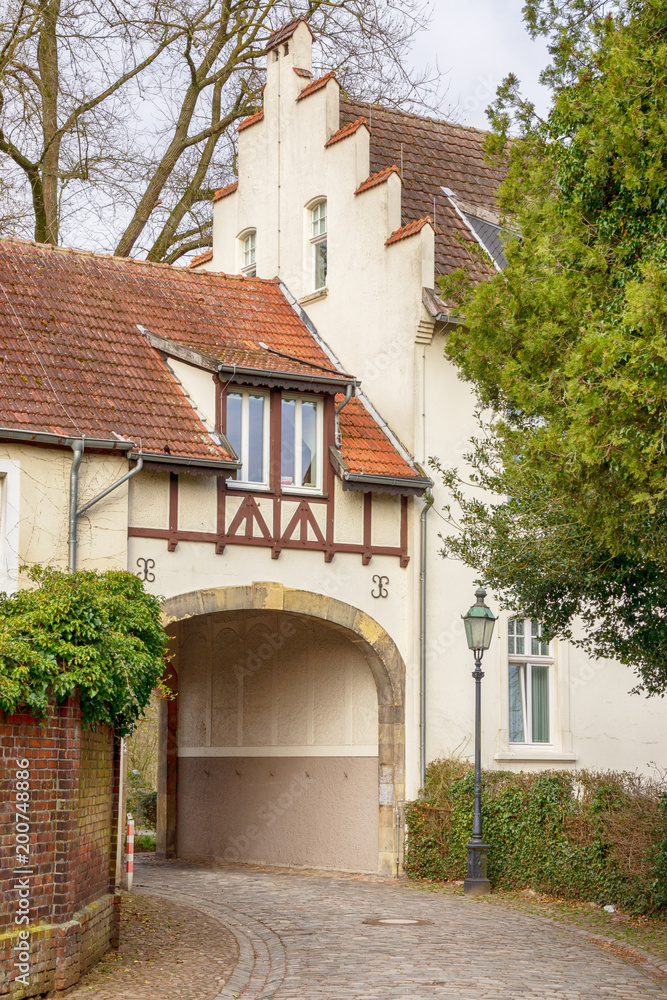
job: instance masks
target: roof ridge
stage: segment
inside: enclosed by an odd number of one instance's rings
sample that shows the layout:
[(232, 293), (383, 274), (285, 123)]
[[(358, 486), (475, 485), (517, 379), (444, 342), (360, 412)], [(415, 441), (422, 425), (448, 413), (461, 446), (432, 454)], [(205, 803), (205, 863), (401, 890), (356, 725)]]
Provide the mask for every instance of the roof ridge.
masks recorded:
[(10, 244), (74, 256), (89, 257), (105, 262), (110, 262), (128, 264), (150, 268), (158, 268), (167, 269), (176, 275), (191, 277), (196, 274), (200, 276), (211, 276), (224, 279), (228, 281), (240, 281), (244, 283), (250, 283), (254, 282), (272, 285), (278, 288), (279, 282), (276, 278), (265, 279), (257, 277), (251, 277), (219, 271), (209, 271), (197, 272), (193, 271), (187, 266), (178, 266), (160, 261), (151, 261), (135, 258), (64, 246), (41, 243), (13, 236), (5, 236), (0, 239), (0, 248), (6, 244)]
[[(369, 107), (382, 113), (391, 114), (424, 122), (440, 125), (445, 125), (451, 128), (456, 128), (476, 133), (483, 136), (491, 134), (491, 130), (483, 130), (469, 125), (465, 125), (444, 119), (439, 119), (429, 116), (423, 116), (414, 112), (410, 112), (397, 108), (392, 108), (372, 103)], [(340, 101), (359, 106), (368, 108), (369, 104), (357, 99), (341, 95)]]
[(400, 227), (391, 234), (385, 242), (385, 246), (389, 245), (409, 236), (417, 234), (425, 225), (430, 224), (435, 232), (435, 227), (431, 216), (425, 216), (418, 220), (411, 221)]

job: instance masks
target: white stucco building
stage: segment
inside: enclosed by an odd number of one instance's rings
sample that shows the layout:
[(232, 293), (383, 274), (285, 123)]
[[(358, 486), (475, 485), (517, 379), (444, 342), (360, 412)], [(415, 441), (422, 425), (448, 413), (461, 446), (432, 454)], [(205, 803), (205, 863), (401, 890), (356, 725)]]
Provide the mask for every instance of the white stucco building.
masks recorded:
[[(238, 129), (238, 180), (215, 197), (213, 249), (187, 270), (5, 241), (0, 247), (0, 281), (9, 292), (0, 306), (5, 363), (0, 372), (1, 569), (12, 587), (21, 563), (67, 564), (69, 515), (127, 473), (137, 473), (75, 519), (80, 567), (128, 567), (161, 596), (172, 642), (169, 678), (179, 697), (162, 707), (159, 847), (177, 856), (395, 873), (400, 864), (403, 802), (418, 795), (423, 764), (443, 754), (471, 755), (474, 690), (461, 616), (474, 601), (473, 573), (439, 556), (440, 509), (448, 498), (434, 481), (432, 506), (425, 502), (431, 455), (447, 466), (459, 465), (475, 427), (472, 397), (444, 355), (451, 318), (435, 292), (437, 275), (465, 260), (473, 242), (489, 251), (489, 268), (503, 265), (494, 198), (499, 176), (483, 159), (480, 132), (348, 101), (333, 75), (311, 80), (311, 31), (299, 20), (274, 35), (268, 47), (264, 108)], [(518, 769), (577, 767), (645, 769), (665, 751), (665, 703), (631, 697), (632, 674), (619, 664), (592, 661), (566, 643), (543, 644), (537, 622), (510, 622), (501, 613), (493, 645), (483, 660), (483, 766)], [(85, 444), (75, 497), (69, 479), (76, 442)]]

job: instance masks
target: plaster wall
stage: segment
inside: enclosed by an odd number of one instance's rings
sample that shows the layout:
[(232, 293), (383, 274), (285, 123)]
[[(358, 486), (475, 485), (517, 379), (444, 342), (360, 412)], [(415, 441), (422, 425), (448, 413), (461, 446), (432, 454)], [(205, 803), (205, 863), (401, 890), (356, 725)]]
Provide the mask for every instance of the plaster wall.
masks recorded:
[[(68, 558), (69, 504), (69, 481), (72, 456), (70, 450), (0, 443), (0, 461), (10, 461), (20, 464), (18, 536), (18, 561), (20, 565), (40, 565), (67, 568)], [(128, 486), (124, 484), (78, 519), (78, 569), (104, 569), (127, 568)], [(79, 476), (79, 506), (92, 498), (128, 471), (127, 459), (120, 454), (84, 453)]]
[(179, 764), (180, 791), (177, 835), (179, 857), (184, 859), (236, 861), (375, 873), (377, 869), (378, 816), (377, 803), (377, 758), (331, 757), (315, 758), (305, 755), (291, 758), (182, 758)]
[[(213, 258), (205, 268), (236, 273), (241, 269), (240, 238), (252, 228), (257, 232), (257, 275), (264, 278), (280, 277), (308, 312), (318, 330), (348, 370), (360, 378), (376, 405), (407, 447), (412, 449), (414, 428), (412, 350), (416, 320), (422, 313), (422, 285), (432, 286), (434, 266), (433, 230), (428, 226), (410, 238), (385, 247), (385, 239), (401, 225), (399, 179), (396, 175), (356, 196), (355, 190), (369, 175), (369, 133), (365, 127), (329, 147), (324, 145), (338, 127), (338, 84), (333, 80), (311, 95), (297, 102), (296, 98), (307, 82), (292, 72), (298, 58), (306, 58), (309, 42), (302, 37), (288, 55), (274, 63), (270, 52), (262, 121), (239, 132), (238, 190), (214, 205)], [(323, 197), (327, 202), (328, 273), (326, 294), (313, 297), (310, 208)], [(383, 376), (391, 363), (391, 381)]]

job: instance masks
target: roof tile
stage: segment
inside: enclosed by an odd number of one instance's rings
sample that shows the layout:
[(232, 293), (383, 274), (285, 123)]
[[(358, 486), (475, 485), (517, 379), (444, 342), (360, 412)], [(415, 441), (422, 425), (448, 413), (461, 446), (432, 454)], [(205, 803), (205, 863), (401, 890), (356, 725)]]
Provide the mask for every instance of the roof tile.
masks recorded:
[(329, 81), (334, 80), (337, 84), (338, 82), (335, 71), (333, 70), (325, 75), (315, 80), (310, 84), (297, 96), (296, 100), (299, 101), (326, 86)]
[(325, 148), (328, 147), (353, 134), (363, 125), (368, 128), (367, 118), (363, 117), (359, 117), (356, 121), (352, 122), (335, 132), (325, 144)]
[(265, 49), (266, 52), (270, 51), (289, 39), (293, 36), (300, 23), (305, 23), (314, 39), (313, 33), (304, 17), (299, 17), (294, 19), (275, 31), (268, 39)]
[(385, 246), (390, 245), (420, 232), (423, 227), (428, 224), (433, 226), (433, 220), (428, 216), (414, 222), (408, 223), (397, 230), (385, 241)]
[[(51, 247), (8, 238), (0, 244), (0, 426), (100, 438), (118, 435), (141, 445), (146, 452), (163, 452), (167, 445), (172, 455), (219, 460), (231, 457), (199, 417), (169, 368), (140, 332), (140, 326), (161, 337), (201, 352), (220, 364), (317, 377), (315, 364), (347, 383), (349, 375), (332, 372), (330, 360), (285, 297), (279, 283)], [(353, 472), (414, 476), (415, 474), (361, 403), (354, 399), (341, 412), (344, 457)], [(284, 358), (261, 347), (260, 342), (293, 358)]]
[(232, 194), (238, 189), (238, 180), (220, 189), (215, 192), (211, 200), (213, 203)]
[(392, 173), (396, 173), (400, 179), (401, 175), (397, 165), (393, 165), (368, 177), (355, 191), (355, 196), (373, 187), (385, 182), (390, 177)]
[(476, 256), (466, 251), (466, 244), (475, 245), (475, 237), (441, 190), (446, 186), (465, 202), (497, 212), (496, 196), (499, 184), (504, 175), (503, 165), (486, 161), (483, 145), (487, 133), (476, 129), (377, 106), (369, 108), (367, 103), (340, 98), (340, 123), (342, 128), (363, 114), (368, 116), (371, 131), (370, 152), (370, 170), (375, 174), (396, 163), (401, 164), (402, 190), (402, 225), (419, 220), (429, 215), (434, 219), (436, 231), (435, 244), (436, 274), (447, 273), (464, 264), (469, 266), (474, 276), (481, 278), (493, 272), (491, 261), (486, 269)]
[(311, 71), (303, 68), (297, 67), (293, 67), (293, 70), (296, 75), (302, 78), (311, 79), (313, 75)]
[(192, 258), (188, 265), (189, 268), (193, 268), (198, 266), (211, 260), (213, 256), (213, 249), (209, 249), (204, 252)]
[(237, 133), (263, 120), (264, 116), (264, 112), (263, 109), (256, 113), (242, 120), (236, 129)]

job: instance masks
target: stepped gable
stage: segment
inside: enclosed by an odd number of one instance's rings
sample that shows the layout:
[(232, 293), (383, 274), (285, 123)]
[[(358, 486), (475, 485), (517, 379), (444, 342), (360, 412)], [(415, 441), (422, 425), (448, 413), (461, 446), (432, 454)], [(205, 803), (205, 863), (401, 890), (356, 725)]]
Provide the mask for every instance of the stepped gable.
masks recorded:
[[(495, 214), (497, 210), (496, 196), (503, 174), (502, 169), (485, 161), (482, 146), (486, 133), (476, 129), (390, 109), (373, 106), (344, 98), (340, 98), (340, 125), (342, 129), (363, 115), (368, 119), (370, 131), (370, 172), (375, 174), (395, 164), (401, 166), (402, 188), (402, 226), (428, 216), (434, 220), (435, 236), (435, 274), (447, 273), (464, 264), (472, 265), (479, 278), (494, 272), (492, 264), (487, 269), (465, 251), (465, 243), (477, 245), (473, 234), (443, 192), (441, 187), (448, 187), (463, 201)], [(463, 237), (463, 246), (455, 236), (454, 232)]]

